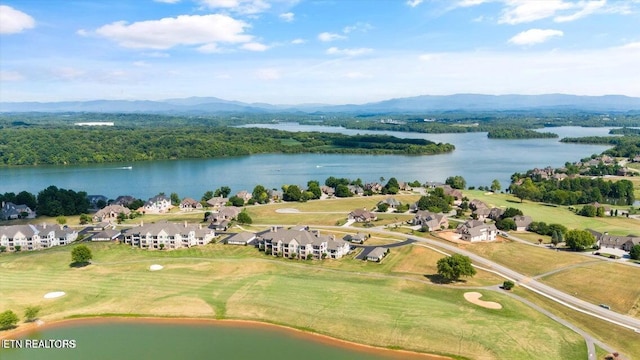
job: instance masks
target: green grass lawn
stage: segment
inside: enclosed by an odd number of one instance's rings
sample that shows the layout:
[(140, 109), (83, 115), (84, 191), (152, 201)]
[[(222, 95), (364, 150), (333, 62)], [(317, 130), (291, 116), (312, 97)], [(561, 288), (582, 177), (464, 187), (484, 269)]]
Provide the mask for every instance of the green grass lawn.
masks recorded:
[[(88, 244), (94, 253), (94, 264), (81, 268), (69, 268), (71, 246), (36, 252), (0, 255), (0, 294), (0, 310), (11, 309), (21, 314), (26, 306), (37, 305), (42, 306), (41, 319), (48, 321), (79, 315), (106, 314), (173, 316), (248, 319), (283, 324), (361, 343), (466, 357), (472, 359), (576, 359), (586, 357), (586, 348), (581, 337), (520, 303), (499, 293), (481, 290), (484, 300), (502, 303), (503, 310), (489, 310), (469, 303), (462, 298), (466, 290), (435, 285), (406, 278), (393, 278), (389, 276), (430, 272), (438, 256), (423, 248), (411, 247), (395, 250), (380, 265), (353, 260), (322, 262), (310, 262), (268, 258), (251, 247), (238, 247), (216, 244), (176, 251), (146, 251), (115, 244)], [(42, 299), (48, 291), (65, 291), (67, 295), (57, 299)], [(148, 271), (150, 264), (162, 264), (165, 269), (154, 272)], [(388, 276), (370, 276), (375, 273)]]
[(577, 268), (569, 269), (547, 276), (540, 280), (558, 289), (594, 304), (608, 304), (613, 311), (633, 316), (640, 317), (640, 286), (638, 286), (640, 277), (640, 268), (611, 262), (602, 262), (588, 265)]
[(522, 203), (514, 196), (507, 194), (487, 194), (483, 191), (473, 190), (471, 191), (467, 190), (463, 192), (470, 200), (477, 199), (481, 200), (491, 206), (502, 207), (513, 207), (522, 210), (525, 215), (529, 215), (536, 221), (542, 221), (548, 224), (553, 223), (560, 223), (571, 229), (585, 229), (590, 228), (602, 232), (608, 232), (612, 234), (625, 235), (631, 232), (640, 232), (640, 221), (623, 217), (604, 217), (600, 218), (596, 217), (592, 218), (576, 215), (564, 206), (547, 205), (526, 200)]

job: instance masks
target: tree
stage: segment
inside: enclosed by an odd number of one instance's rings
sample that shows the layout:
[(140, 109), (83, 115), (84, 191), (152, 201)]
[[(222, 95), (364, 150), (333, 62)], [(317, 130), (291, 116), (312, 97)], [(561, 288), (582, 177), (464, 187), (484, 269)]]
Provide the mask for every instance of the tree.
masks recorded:
[(244, 199), (243, 199), (235, 195), (230, 198), (229, 197), (229, 201), (233, 206), (240, 207), (245, 205)]
[(584, 205), (582, 209), (580, 210), (579, 214), (586, 217), (595, 217), (597, 213), (597, 210), (595, 206), (593, 205)]
[(461, 190), (466, 188), (466, 180), (461, 176), (451, 176), (453, 177), (448, 177), (445, 181), (445, 183), (455, 189), (461, 189)]
[(335, 195), (337, 197), (349, 197), (353, 196), (353, 193), (349, 190), (348, 186), (343, 184), (339, 184), (336, 188)]
[(64, 216), (61, 215), (57, 217), (56, 220), (58, 224), (63, 225), (67, 223), (67, 218)]
[(243, 211), (239, 213), (237, 217), (237, 221), (241, 224), (250, 224), (252, 223), (252, 219), (246, 211)]
[(508, 218), (512, 218), (516, 216), (522, 216), (523, 214), (523, 212), (519, 209), (511, 207), (507, 207), (501, 216), (501, 218), (505, 219)]
[(448, 281), (458, 281), (461, 276), (474, 276), (476, 272), (472, 265), (469, 257), (458, 254), (454, 254), (450, 256), (442, 258), (437, 261), (437, 268), (438, 274)]
[(7, 310), (1, 313), (0, 314), (0, 330), (9, 329), (15, 327), (15, 326), (19, 320), (18, 316), (12, 311), (11, 310)]
[(262, 185), (256, 185), (253, 190), (252, 193), (252, 199), (254, 199), (257, 203), (264, 204), (268, 202), (269, 198), (266, 188)]
[(72, 257), (72, 262), (75, 264), (81, 265), (85, 265), (89, 263), (92, 258), (92, 254), (90, 249), (85, 245), (78, 245), (72, 249), (71, 255)]
[(104, 209), (102, 208), (106, 207), (107, 203), (105, 200), (101, 199), (96, 202), (96, 208), (100, 209)]
[(491, 191), (495, 193), (496, 192), (501, 190), (501, 185), (498, 179), (494, 179), (491, 184)]
[(82, 213), (84, 214), (80, 214), (79, 221), (81, 225), (87, 224), (87, 223), (91, 222), (92, 219), (90, 215), (86, 214)]
[(391, 177), (388, 181), (384, 188), (387, 194), (397, 194), (399, 190), (399, 184), (396, 178), (395, 177)]
[(16, 245), (14, 248), (16, 252), (20, 252), (21, 250), (21, 245)]
[(37, 319), (37, 317), (41, 309), (39, 306), (28, 306), (25, 310), (24, 317), (26, 322), (31, 322)]
[(230, 187), (226, 186), (222, 186), (214, 192), (214, 196), (217, 197), (221, 197), (226, 198), (231, 192), (231, 191)]
[(299, 186), (295, 185), (286, 185), (284, 186), (283, 187), (283, 200), (286, 201), (300, 201), (302, 198), (302, 192)]
[(311, 192), (313, 195), (312, 199), (320, 199), (322, 192), (318, 181), (312, 180), (307, 183), (307, 191)]
[(554, 230), (552, 233), (551, 238), (551, 242), (554, 246), (555, 248), (560, 242), (560, 238), (559, 234), (557, 230)]
[(0, 253), (5, 252), (6, 250), (6, 246), (0, 246)]
[(495, 226), (499, 229), (504, 231), (515, 230), (517, 229), (517, 226), (515, 222), (512, 218), (501, 218), (496, 221)]
[(165, 248), (165, 244), (164, 243), (160, 243), (162, 244), (159, 244), (159, 249), (162, 250)]
[(513, 281), (507, 280), (503, 282), (503, 289), (506, 290), (511, 290), (515, 285), (515, 283)]
[(178, 194), (174, 192), (173, 191), (170, 195), (170, 200), (172, 205), (177, 206), (181, 203), (180, 198)]
[(201, 201), (206, 203), (209, 200), (214, 197), (214, 192), (210, 190), (208, 191), (206, 191), (201, 198)]
[(117, 216), (117, 220), (118, 224), (120, 224), (126, 220), (127, 218), (126, 214), (124, 212), (120, 212)]
[(581, 251), (590, 247), (595, 244), (595, 238), (590, 232), (583, 230), (574, 230), (576, 229), (568, 231), (565, 237), (565, 242), (568, 247), (573, 250), (577, 251)]
[(387, 212), (389, 205), (386, 203), (382, 202), (376, 206), (379, 212)]
[(634, 260), (640, 260), (640, 244), (637, 244), (633, 246), (630, 251), (630, 258)]

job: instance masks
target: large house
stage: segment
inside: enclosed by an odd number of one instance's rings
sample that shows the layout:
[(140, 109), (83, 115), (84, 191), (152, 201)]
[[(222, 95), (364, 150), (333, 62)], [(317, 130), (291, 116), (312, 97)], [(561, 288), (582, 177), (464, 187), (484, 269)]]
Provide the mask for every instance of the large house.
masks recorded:
[(143, 206), (142, 211), (145, 213), (150, 213), (154, 214), (168, 212), (172, 207), (170, 199), (163, 195), (156, 195), (148, 200)]
[(349, 213), (348, 218), (350, 220), (354, 220), (357, 222), (368, 222), (377, 220), (377, 216), (373, 213), (368, 211), (365, 209), (356, 209)]
[(390, 209), (394, 210), (401, 206), (401, 202), (396, 199), (393, 197), (388, 197), (385, 199), (380, 201), (377, 205), (386, 204), (387, 204)]
[(443, 214), (439, 214), (428, 211), (419, 210), (417, 212), (412, 220), (412, 225), (419, 225), (423, 229), (427, 231), (434, 231), (443, 229), (448, 228), (449, 224), (447, 216)]
[(210, 214), (207, 220), (210, 223), (209, 228), (214, 229), (220, 231), (225, 231), (228, 229), (230, 221), (236, 218), (241, 211), (241, 208), (233, 206), (226, 206), (219, 209), (219, 211)]
[(36, 225), (28, 224), (26, 225), (17, 225), (0, 227), (0, 246), (4, 246), (7, 251), (26, 251), (35, 250), (68, 244), (76, 240), (78, 235), (77, 231), (71, 229), (48, 224)]
[(523, 216), (517, 216), (513, 217), (513, 219), (516, 225), (516, 231), (526, 231), (528, 227), (533, 221), (533, 219), (529, 216), (525, 215)]
[(186, 223), (182, 224), (163, 222), (147, 224), (141, 223), (141, 225), (124, 231), (124, 242), (134, 247), (139, 247), (145, 249), (175, 249), (208, 244), (215, 236), (214, 230), (197, 225)]
[(87, 195), (87, 200), (89, 201), (91, 209), (96, 209), (100, 208), (99, 203), (103, 203), (104, 205), (102, 205), (102, 206), (106, 205), (108, 200), (107, 196), (101, 195)]
[(226, 244), (235, 245), (246, 245), (253, 244), (256, 240), (256, 234), (249, 232), (241, 232), (239, 233), (235, 233), (228, 237), (225, 241)]
[(601, 248), (614, 248), (621, 249), (625, 251), (630, 251), (633, 246), (640, 244), (640, 237), (631, 235), (623, 236), (613, 235), (609, 235), (606, 231), (604, 234), (590, 229), (588, 231), (593, 234), (596, 240), (596, 244)]
[(121, 195), (123, 196), (119, 196), (110, 204), (113, 205), (120, 205), (128, 207), (131, 204), (137, 199), (132, 196), (128, 195)]
[(131, 214), (131, 210), (128, 208), (121, 205), (109, 205), (98, 211), (94, 214), (93, 219), (94, 222), (112, 222), (110, 221), (116, 219), (120, 213), (124, 213), (127, 217)]
[(228, 198), (220, 197), (214, 197), (206, 201), (207, 205), (212, 208), (213, 211), (217, 211), (226, 204), (229, 200)]
[(497, 233), (497, 229), (494, 224), (486, 224), (482, 221), (476, 220), (469, 220), (463, 224), (459, 225), (456, 230), (462, 240), (473, 242), (484, 241), (492, 241), (496, 239)]
[(371, 251), (367, 254), (366, 259), (368, 261), (380, 262), (387, 254), (390, 250), (388, 248), (380, 247), (376, 247)]
[(24, 218), (31, 219), (36, 217), (36, 213), (26, 205), (17, 205), (11, 202), (2, 202), (2, 206), (0, 209), (0, 220), (11, 220), (15, 219)]
[(194, 199), (192, 198), (187, 198), (183, 199), (179, 206), (182, 211), (187, 211), (198, 210), (202, 209), (202, 204)]
[(306, 259), (308, 258), (321, 259), (325, 258), (338, 259), (347, 254), (350, 250), (350, 246), (346, 241), (340, 240), (336, 240), (334, 236), (320, 235), (319, 231), (311, 231), (306, 227), (301, 227), (289, 229), (274, 228), (269, 231), (259, 234), (258, 239), (258, 245), (259, 249), (263, 250), (268, 254), (279, 257)]

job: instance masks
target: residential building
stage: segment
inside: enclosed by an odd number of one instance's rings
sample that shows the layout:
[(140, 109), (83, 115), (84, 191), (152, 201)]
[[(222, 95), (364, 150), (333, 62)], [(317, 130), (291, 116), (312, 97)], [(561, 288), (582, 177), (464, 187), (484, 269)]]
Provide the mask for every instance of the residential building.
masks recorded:
[(347, 254), (350, 250), (350, 246), (346, 241), (340, 240), (336, 240), (334, 236), (321, 236), (319, 231), (310, 231), (305, 228), (291, 229), (274, 228), (269, 231), (259, 234), (258, 239), (258, 248), (276, 257), (281, 257), (305, 259), (309, 257), (316, 259), (321, 259), (325, 258), (338, 259)]
[(7, 251), (16, 251), (19, 245), (21, 251), (28, 251), (41, 249), (69, 244), (77, 239), (78, 234), (75, 230), (45, 223), (40, 225), (26, 224), (28, 225), (16, 225), (0, 227), (0, 246), (5, 246)]
[(17, 205), (11, 202), (2, 202), (2, 206), (0, 209), (0, 220), (12, 220), (22, 218), (31, 219), (36, 217), (36, 213), (26, 205)]
[(387, 198), (379, 202), (378, 203), (377, 205), (383, 204), (387, 204), (389, 207), (389, 208), (394, 210), (401, 206), (401, 202), (396, 199), (393, 197), (387, 197)]
[(367, 254), (366, 259), (368, 261), (380, 262), (387, 254), (389, 252), (389, 248), (377, 247)]
[(486, 224), (482, 221), (476, 220), (469, 220), (463, 224), (459, 225), (456, 231), (460, 236), (462, 240), (473, 242), (484, 241), (492, 241), (496, 239), (497, 233), (497, 229), (494, 224)]
[(186, 221), (184, 224), (172, 223), (164, 221), (150, 224), (141, 223), (141, 225), (124, 231), (124, 242), (134, 247), (138, 247), (144, 249), (176, 249), (208, 244), (215, 236), (214, 230), (207, 228), (203, 228), (202, 225), (188, 224)]
[(412, 225), (419, 225), (423, 230), (428, 231), (434, 231), (448, 228), (449, 224), (448, 217), (441, 213), (434, 213), (429, 211), (423, 210), (418, 210), (412, 220)]
[(128, 217), (131, 213), (130, 209), (124, 206), (120, 205), (109, 205), (99, 210), (94, 214), (93, 219), (94, 222), (112, 222), (117, 219), (118, 215), (121, 213)]
[(256, 235), (255, 233), (247, 232), (240, 232), (242, 233), (237, 233), (233, 234), (226, 239), (224, 243), (231, 245), (248, 245), (253, 244), (256, 240)]
[(354, 234), (348, 234), (343, 237), (343, 240), (348, 241), (352, 243), (363, 244), (368, 238), (367, 234), (359, 232), (360, 233)]
[(523, 216), (517, 216), (513, 217), (513, 219), (516, 225), (516, 231), (526, 231), (528, 227), (533, 221), (533, 219), (529, 216), (525, 215)]
[(149, 213), (153, 214), (162, 213), (168, 212), (172, 207), (170, 199), (163, 195), (156, 195), (148, 200), (144, 205), (142, 209), (143, 213)]
[(181, 211), (188, 211), (199, 210), (203, 208), (202, 204), (194, 199), (190, 198), (187, 198), (183, 199), (179, 206)]
[(613, 248), (620, 249), (626, 251), (630, 251), (633, 246), (640, 244), (640, 237), (632, 235), (623, 236), (613, 235), (609, 235), (607, 232), (603, 233), (598, 232), (594, 230), (588, 229), (591, 234), (593, 234), (596, 240), (596, 244), (601, 248)]
[(214, 211), (218, 211), (221, 208), (226, 205), (229, 200), (228, 198), (220, 197), (213, 197), (206, 202), (209, 207)]
[(356, 209), (349, 213), (348, 218), (350, 220), (354, 220), (357, 222), (368, 222), (377, 220), (377, 216), (373, 213), (368, 211), (365, 209)]

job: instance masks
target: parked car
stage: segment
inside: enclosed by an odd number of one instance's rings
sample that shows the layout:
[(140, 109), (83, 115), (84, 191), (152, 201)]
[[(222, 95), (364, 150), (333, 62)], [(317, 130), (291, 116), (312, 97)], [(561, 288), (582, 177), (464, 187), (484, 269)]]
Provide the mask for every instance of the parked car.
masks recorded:
[(605, 304), (600, 304), (599, 306), (606, 309), (610, 310), (610, 306)]

